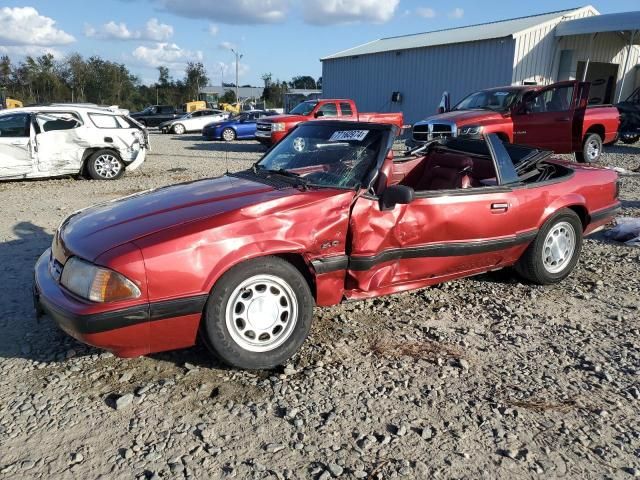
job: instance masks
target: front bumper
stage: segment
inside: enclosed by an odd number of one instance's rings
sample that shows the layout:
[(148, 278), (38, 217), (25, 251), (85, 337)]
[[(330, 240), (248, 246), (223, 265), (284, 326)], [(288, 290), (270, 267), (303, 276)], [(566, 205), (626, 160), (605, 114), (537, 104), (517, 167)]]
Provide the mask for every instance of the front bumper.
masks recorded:
[(187, 347), (194, 345), (201, 316), (207, 296), (200, 296), (168, 301), (125, 306), (113, 309), (113, 305), (101, 304), (80, 300), (66, 291), (53, 277), (50, 271), (51, 248), (41, 255), (35, 266), (33, 293), (36, 315), (48, 314), (64, 332), (81, 342), (103, 349), (108, 350), (121, 357), (135, 357), (151, 353)]

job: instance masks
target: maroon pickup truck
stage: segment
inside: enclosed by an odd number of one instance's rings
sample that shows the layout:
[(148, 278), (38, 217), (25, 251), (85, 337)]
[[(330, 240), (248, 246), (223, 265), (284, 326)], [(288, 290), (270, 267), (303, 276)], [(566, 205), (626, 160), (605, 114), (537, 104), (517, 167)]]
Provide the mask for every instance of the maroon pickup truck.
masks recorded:
[(413, 140), (421, 142), (439, 137), (458, 136), (476, 137), (484, 134), (495, 133), (504, 141), (551, 150), (557, 153), (575, 153), (577, 160), (583, 162), (595, 162), (601, 157), (603, 145), (616, 141), (620, 120), (619, 110), (609, 105), (588, 106), (589, 84), (575, 81), (568, 81), (545, 86), (508, 86), (479, 91), (469, 95), (452, 108), (448, 108), (448, 94), (444, 95), (438, 114), (416, 123), (413, 128)]
[(354, 101), (349, 99), (320, 99), (302, 102), (286, 115), (273, 116), (261, 119), (257, 124), (256, 139), (265, 145), (270, 146), (277, 143), (294, 127), (300, 123), (316, 119), (327, 120), (334, 120), (355, 121), (396, 125), (400, 131), (403, 127), (403, 113), (364, 113), (358, 112)]

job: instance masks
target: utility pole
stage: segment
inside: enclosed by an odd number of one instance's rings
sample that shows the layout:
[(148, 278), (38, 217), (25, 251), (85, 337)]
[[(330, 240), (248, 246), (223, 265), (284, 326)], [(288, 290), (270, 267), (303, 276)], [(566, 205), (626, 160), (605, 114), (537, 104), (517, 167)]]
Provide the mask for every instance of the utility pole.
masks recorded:
[(239, 61), (243, 56), (244, 55), (239, 53), (234, 49), (232, 48), (231, 50), (235, 57), (236, 77), (235, 84), (236, 102), (239, 103), (239, 85), (238, 87), (239, 79)]

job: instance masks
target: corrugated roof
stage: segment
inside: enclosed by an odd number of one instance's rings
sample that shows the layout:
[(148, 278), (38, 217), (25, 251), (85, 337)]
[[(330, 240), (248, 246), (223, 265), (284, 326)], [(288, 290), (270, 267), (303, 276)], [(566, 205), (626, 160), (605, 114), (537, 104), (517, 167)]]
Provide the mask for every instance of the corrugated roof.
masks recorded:
[(500, 38), (511, 36), (523, 31), (587, 7), (580, 7), (571, 9), (487, 23), (408, 35), (380, 39), (331, 55), (322, 58), (323, 61), (337, 58), (376, 53), (466, 42)]
[[(640, 30), (640, 11), (634, 11), (630, 12), (614, 13), (587, 17), (573, 20), (569, 20), (558, 25), (555, 32), (555, 36), (562, 36), (588, 34), (594, 33), (627, 31)], [(637, 41), (640, 41), (640, 36), (638, 36)]]

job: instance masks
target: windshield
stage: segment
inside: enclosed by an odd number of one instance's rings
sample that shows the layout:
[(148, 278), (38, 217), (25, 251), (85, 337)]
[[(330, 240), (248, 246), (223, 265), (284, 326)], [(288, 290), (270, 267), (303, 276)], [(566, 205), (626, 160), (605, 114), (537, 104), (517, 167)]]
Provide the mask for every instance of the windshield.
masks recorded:
[(237, 114), (230, 117), (230, 121), (231, 120), (238, 122), (246, 120), (248, 117), (248, 115), (246, 114)]
[(316, 106), (318, 102), (306, 101), (308, 102), (303, 102), (297, 105), (294, 109), (290, 111), (290, 114), (295, 115), (299, 115), (306, 116), (310, 114)]
[(356, 125), (332, 126), (307, 124), (297, 128), (273, 148), (257, 165), (257, 171), (268, 171), (298, 178), (305, 184), (331, 187), (358, 188), (375, 164), (383, 144), (386, 131)]
[(151, 106), (149, 106), (145, 108), (141, 113), (146, 114), (151, 114), (155, 113), (155, 107)]
[(482, 91), (471, 94), (458, 103), (453, 109), (454, 110), (483, 109), (497, 111), (506, 111), (513, 103), (518, 95), (518, 91), (512, 90), (498, 91), (493, 90), (489, 91)]

